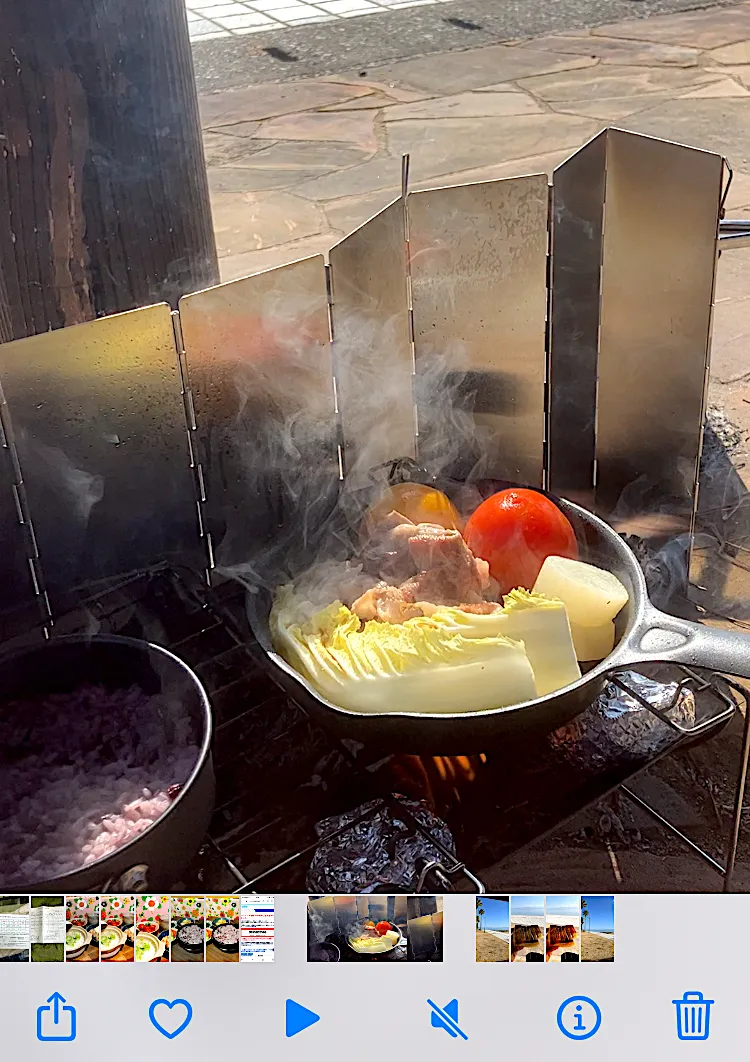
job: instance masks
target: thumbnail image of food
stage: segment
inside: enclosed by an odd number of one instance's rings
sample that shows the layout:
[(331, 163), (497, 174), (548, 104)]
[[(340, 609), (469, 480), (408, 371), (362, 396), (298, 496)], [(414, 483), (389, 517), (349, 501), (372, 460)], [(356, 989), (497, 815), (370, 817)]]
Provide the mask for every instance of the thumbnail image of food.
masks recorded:
[(358, 548), (346, 561), (319, 561), (295, 580), (277, 589), (269, 621), (274, 648), (323, 698), (349, 711), (373, 714), (395, 712), (455, 712), (457, 696), (463, 712), (479, 712), (514, 705), (551, 694), (581, 679), (580, 661), (600, 660), (612, 652), (615, 635), (614, 619), (628, 601), (628, 592), (614, 574), (579, 559), (579, 546), (573, 526), (559, 506), (536, 490), (513, 488), (492, 495), (471, 512), (460, 514), (445, 494), (417, 482), (394, 485), (367, 511), (359, 529)]
[(61, 896), (51, 896), (45, 897), (33, 896), (30, 902), (30, 956), (32, 962), (64, 962), (65, 956), (66, 921), (65, 914), (65, 898)]
[(0, 896), (0, 962), (28, 962), (30, 957), (30, 906), (29, 897), (12, 895), (10, 896)]
[(614, 961), (615, 951), (615, 924), (614, 913), (615, 897), (610, 895), (581, 896), (581, 920), (582, 924), (581, 943), (581, 961), (586, 962), (602, 961), (609, 962)]
[(482, 896), (476, 900), (476, 962), (508, 962), (510, 958), (510, 904), (508, 896)]
[(376, 895), (353, 896), (315, 896), (308, 899), (308, 961), (315, 962), (419, 962), (442, 961), (443, 947), (443, 913), (441, 897), (425, 896), (416, 897)]
[(543, 962), (545, 958), (545, 896), (510, 896), (511, 962)]
[(99, 942), (100, 962), (133, 962), (135, 955), (135, 931), (136, 901), (134, 896), (107, 896), (100, 896), (101, 912), (101, 921), (96, 934)]
[(206, 896), (206, 962), (239, 962), (240, 956), (240, 896)]
[(546, 961), (551, 962), (580, 962), (580, 895), (547, 895), (545, 904), (546, 914)]
[(98, 896), (85, 895), (87, 896), (66, 896), (66, 907), (65, 962), (99, 962), (98, 928), (101, 921), (101, 908)]
[(170, 954), (172, 962), (204, 962), (206, 934), (205, 913), (205, 902), (203, 897), (187, 896), (172, 896), (170, 902), (171, 925), (170, 930)]
[(169, 896), (151, 895), (139, 895), (136, 899), (135, 937), (134, 948), (136, 962), (168, 962), (170, 957), (169, 947), (170, 927), (170, 900)]

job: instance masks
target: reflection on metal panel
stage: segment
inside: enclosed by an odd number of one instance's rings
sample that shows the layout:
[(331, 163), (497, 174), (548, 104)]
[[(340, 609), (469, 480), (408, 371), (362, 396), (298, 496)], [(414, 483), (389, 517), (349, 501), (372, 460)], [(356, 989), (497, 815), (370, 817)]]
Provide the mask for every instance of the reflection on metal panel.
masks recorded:
[(616, 130), (608, 131), (607, 178), (602, 267), (598, 405), (596, 510), (618, 522), (636, 517), (668, 513), (681, 528), (689, 530), (696, 485), (711, 318), (723, 161), (718, 155)]
[(592, 509), (594, 498), (595, 437), (600, 299), (600, 277), (607, 135), (606, 130), (557, 168), (553, 173), (551, 251), (551, 312), (548, 414), (548, 487), (553, 492)]
[(0, 375), (44, 576), (54, 616), (74, 588), (166, 561), (183, 561), (198, 554), (198, 538), (179, 370), (169, 307), (158, 305), (23, 339), (0, 346)]
[(221, 568), (245, 567), (251, 582), (273, 581), (298, 555), (309, 557), (338, 487), (338, 440), (334, 404), (325, 270), (322, 256), (317, 256), (181, 298), (179, 305), (184, 347), (197, 427), (198, 451), (206, 497), (206, 520), (216, 564)]
[(548, 182), (544, 174), (409, 194), (408, 203), (420, 461), (437, 471), (450, 469), (455, 476), (475, 480), (491, 478), (541, 486), (543, 475), (544, 407)]
[(750, 494), (742, 477), (742, 464), (735, 468), (735, 459), (707, 417), (702, 444), (696, 532), (691, 541), (689, 597), (711, 613), (748, 622), (750, 618)]
[(333, 293), (332, 308), (335, 368), (338, 400), (342, 426), (347, 485), (357, 487), (368, 481), (369, 470), (400, 457), (415, 457), (415, 431), (412, 380), (413, 368), (408, 315), (403, 200), (399, 198), (329, 251)]

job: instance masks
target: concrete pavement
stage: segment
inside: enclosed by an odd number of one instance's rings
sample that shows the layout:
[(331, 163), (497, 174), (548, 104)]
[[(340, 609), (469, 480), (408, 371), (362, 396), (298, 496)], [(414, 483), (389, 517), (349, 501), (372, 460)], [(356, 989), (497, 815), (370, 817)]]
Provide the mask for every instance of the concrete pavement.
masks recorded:
[[(638, 19), (706, 6), (706, 0), (533, 0), (393, 0), (186, 0), (198, 86), (201, 92), (366, 69), (394, 61), (599, 26), (623, 19)], [(716, 5), (731, 5), (737, 0), (716, 0)]]

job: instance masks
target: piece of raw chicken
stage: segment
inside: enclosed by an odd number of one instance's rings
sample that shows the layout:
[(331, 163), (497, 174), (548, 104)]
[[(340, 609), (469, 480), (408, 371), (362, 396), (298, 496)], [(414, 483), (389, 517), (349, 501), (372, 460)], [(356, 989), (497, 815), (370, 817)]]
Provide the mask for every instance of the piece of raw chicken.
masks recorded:
[(451, 605), (484, 611), (496, 607), (485, 601), (484, 595), (490, 584), (489, 567), (483, 560), (475, 558), (459, 531), (428, 523), (414, 524), (394, 511), (379, 525), (377, 537), (365, 546), (365, 562), (376, 567), (382, 581), (353, 601), (352, 609), (361, 619), (395, 623), (426, 614), (436, 605)]

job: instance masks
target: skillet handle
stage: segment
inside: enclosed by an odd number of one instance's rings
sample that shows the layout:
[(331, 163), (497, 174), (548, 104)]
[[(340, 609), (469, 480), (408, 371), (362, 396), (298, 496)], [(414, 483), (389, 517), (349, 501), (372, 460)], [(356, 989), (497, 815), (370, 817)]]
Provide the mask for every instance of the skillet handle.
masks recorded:
[(642, 624), (634, 631), (629, 640), (628, 653), (634, 663), (650, 661), (669, 661), (690, 666), (706, 668), (733, 676), (750, 679), (750, 635), (716, 628), (669, 616), (651, 607), (647, 611)]

